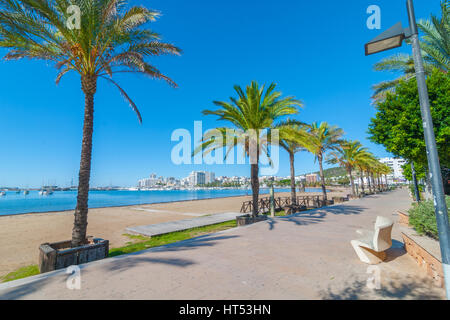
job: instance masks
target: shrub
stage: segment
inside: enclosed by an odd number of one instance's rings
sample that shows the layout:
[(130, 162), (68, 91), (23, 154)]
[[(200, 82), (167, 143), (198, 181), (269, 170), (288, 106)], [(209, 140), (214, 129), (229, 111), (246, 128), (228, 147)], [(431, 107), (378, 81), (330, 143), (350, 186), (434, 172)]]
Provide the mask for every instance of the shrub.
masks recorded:
[[(413, 204), (413, 208), (408, 211), (409, 215), (409, 222), (419, 234), (429, 236), (435, 239), (438, 239), (438, 233), (435, 213), (433, 201), (429, 200), (430, 201), (424, 201), (419, 204)], [(450, 205), (450, 196), (446, 196), (447, 209)]]

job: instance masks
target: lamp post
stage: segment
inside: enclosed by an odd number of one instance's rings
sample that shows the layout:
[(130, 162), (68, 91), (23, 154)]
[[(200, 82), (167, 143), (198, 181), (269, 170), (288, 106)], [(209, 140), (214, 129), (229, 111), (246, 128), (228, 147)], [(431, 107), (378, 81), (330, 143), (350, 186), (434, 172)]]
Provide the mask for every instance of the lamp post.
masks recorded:
[(274, 177), (271, 177), (270, 179), (271, 183), (270, 190), (270, 209), (271, 217), (274, 218), (275, 216), (275, 207), (274, 190)]
[(420, 198), (420, 194), (418, 186), (417, 178), (415, 170), (415, 167), (413, 161), (411, 161), (411, 169), (412, 177), (414, 188), (416, 200), (419, 204), (421, 200)]
[(413, 50), (413, 55), (416, 73), (420, 103), (421, 112), (427, 153), (428, 165), (431, 177), (431, 181), (434, 200), (436, 217), (439, 237), (447, 299), (450, 299), (450, 241), (448, 215), (437, 149), (430, 108), (429, 99), (424, 69), (419, 40), (414, 8), (412, 0), (407, 0), (407, 9), (409, 20), (409, 29), (403, 29), (401, 23), (399, 23), (365, 45), (366, 56), (372, 54), (399, 47), (401, 46), (404, 39), (410, 39)]

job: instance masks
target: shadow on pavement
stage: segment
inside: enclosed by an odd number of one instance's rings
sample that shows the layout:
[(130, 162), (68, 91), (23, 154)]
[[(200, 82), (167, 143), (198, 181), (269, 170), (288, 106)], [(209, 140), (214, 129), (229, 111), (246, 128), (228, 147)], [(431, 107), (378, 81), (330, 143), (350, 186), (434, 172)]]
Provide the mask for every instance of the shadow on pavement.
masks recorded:
[(351, 206), (340, 205), (336, 206), (332, 206), (324, 208), (320, 208), (306, 211), (300, 212), (294, 215), (283, 217), (278, 217), (275, 219), (271, 219), (266, 222), (269, 226), (269, 230), (273, 230), (277, 221), (284, 221), (291, 222), (299, 226), (304, 226), (319, 223), (323, 221), (325, 217), (329, 214), (342, 215), (340, 214), (349, 215), (353, 215), (360, 214), (368, 208), (357, 206)]
[[(175, 258), (155, 258), (144, 256), (150, 253), (148, 250), (145, 250), (113, 258), (117, 260), (103, 264), (103, 268), (112, 271), (118, 271), (122, 269), (130, 268), (142, 264), (157, 263), (162, 264), (166, 264), (179, 267), (186, 267), (196, 263), (191, 260)], [(207, 246), (214, 246), (219, 241), (239, 237), (237, 236), (227, 236), (210, 234), (191, 239), (182, 241), (151, 249), (154, 252), (172, 252), (184, 250), (189, 250)]]
[(329, 288), (325, 291), (319, 293), (322, 299), (327, 300), (365, 300), (386, 299), (390, 299), (394, 300), (398, 299), (411, 300), (437, 300), (444, 299), (440, 291), (440, 289), (434, 286), (432, 280), (427, 278), (423, 279), (418, 279), (411, 277), (406, 277), (401, 279), (382, 284), (380, 289), (371, 289), (367, 287), (366, 281), (356, 281), (352, 283), (346, 283), (344, 289), (338, 290), (332, 290)]

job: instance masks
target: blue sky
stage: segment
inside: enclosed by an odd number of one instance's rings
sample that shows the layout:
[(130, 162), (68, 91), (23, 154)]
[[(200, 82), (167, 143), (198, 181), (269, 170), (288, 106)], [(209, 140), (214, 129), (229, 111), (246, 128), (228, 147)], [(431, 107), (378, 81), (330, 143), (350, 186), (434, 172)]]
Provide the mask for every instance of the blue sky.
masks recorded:
[[(179, 89), (174, 89), (161, 82), (138, 76), (121, 76), (116, 78), (140, 108), (144, 124), (139, 125), (136, 117), (116, 89), (101, 79), (95, 101), (95, 120), (91, 185), (96, 186), (111, 185), (133, 186), (141, 178), (153, 172), (159, 175), (183, 177), (193, 170), (210, 170), (219, 175), (249, 175), (248, 165), (221, 166), (191, 165), (176, 166), (170, 161), (171, 150), (176, 143), (169, 140), (174, 129), (183, 128), (192, 131), (195, 120), (202, 120), (204, 129), (222, 125), (212, 117), (202, 117), (201, 110), (214, 108), (212, 100), (226, 100), (234, 93), (233, 84), (245, 86), (253, 80), (263, 83), (276, 82), (282, 94), (295, 96), (304, 102), (305, 107), (297, 117), (304, 122), (325, 121), (343, 128), (348, 139), (359, 139), (379, 157), (388, 156), (383, 147), (370, 143), (367, 139), (367, 126), (375, 111), (371, 103), (371, 85), (396, 75), (372, 72), (372, 64), (396, 51), (368, 57), (364, 56), (364, 43), (378, 35), (381, 30), (370, 30), (366, 27), (367, 7), (374, 4), (381, 7), (381, 29), (385, 30), (400, 20), (407, 26), (407, 18), (404, 0), (290, 1), (245, 0), (207, 1), (158, 0), (152, 1), (135, 0), (130, 3), (143, 5), (162, 12), (162, 18), (149, 26), (163, 36), (163, 40), (176, 44), (185, 51), (181, 57), (168, 56), (155, 58), (150, 61), (179, 84)], [(0, 65), (0, 126), (2, 133), (2, 147), (0, 151), (0, 186), (38, 186), (48, 183), (64, 186), (77, 181), (80, 155), (84, 100), (77, 75), (73, 74), (65, 77), (57, 87), (54, 83), (57, 71), (51, 64), (33, 61), (2, 61)], [(428, 18), (431, 12), (439, 14), (439, 0), (415, 0), (417, 18)], [(296, 170), (298, 174), (318, 170), (313, 157), (305, 152), (296, 155)], [(289, 175), (288, 157), (282, 151), (279, 176)], [(408, 52), (412, 50), (405, 45), (396, 52)]]

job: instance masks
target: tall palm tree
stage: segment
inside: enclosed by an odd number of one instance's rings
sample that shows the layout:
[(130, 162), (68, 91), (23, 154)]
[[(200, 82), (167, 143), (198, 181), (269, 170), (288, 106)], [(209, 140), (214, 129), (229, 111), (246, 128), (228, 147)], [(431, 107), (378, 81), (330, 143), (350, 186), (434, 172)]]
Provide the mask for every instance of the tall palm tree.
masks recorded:
[[(155, 21), (160, 13), (141, 7), (132, 7), (126, 10), (127, 0), (1, 0), (0, 5), (0, 46), (9, 50), (4, 59), (9, 60), (26, 58), (46, 61), (54, 63), (59, 72), (56, 78), (57, 85), (63, 76), (72, 70), (79, 74), (81, 82), (81, 88), (85, 96), (83, 134), (76, 210), (71, 243), (73, 247), (80, 246), (86, 242), (88, 207), (88, 195), (90, 181), (94, 107), (94, 98), (99, 78), (106, 80), (117, 88), (137, 115), (139, 122), (143, 121), (136, 105), (113, 78), (115, 73), (136, 73), (167, 81), (171, 86), (177, 86), (174, 82), (145, 60), (149, 57), (170, 54), (179, 54), (181, 50), (170, 44), (161, 42), (158, 35), (146, 27), (146, 23)], [(78, 6), (82, 14), (79, 28), (69, 27), (68, 22), (69, 17), (68, 8), (73, 5)]]
[(358, 169), (361, 185), (362, 193), (365, 193), (364, 172), (367, 170), (370, 170), (372, 164), (375, 158), (373, 154), (367, 151), (364, 152), (364, 151), (357, 154), (355, 164)]
[(313, 122), (309, 127), (308, 133), (309, 131), (310, 136), (309, 140), (306, 146), (307, 150), (313, 154), (318, 162), (319, 166), (321, 185), (323, 195), (325, 202), (327, 199), (327, 194), (326, 190), (324, 173), (323, 168), (323, 161), (326, 153), (331, 150), (334, 150), (339, 147), (340, 143), (342, 142), (342, 138), (344, 134), (344, 131), (336, 126), (331, 126), (326, 122), (319, 123)]
[[(421, 39), (421, 47), (424, 60), (424, 67), (427, 75), (431, 74), (432, 70), (436, 67), (443, 72), (448, 73), (450, 66), (450, 0), (445, 0), (441, 2), (441, 8), (442, 14), (441, 18), (432, 15), (430, 20), (421, 20), (418, 24), (419, 29), (425, 34)], [(384, 59), (374, 65), (374, 71), (381, 71), (400, 72), (402, 75), (396, 79), (379, 83), (373, 86), (374, 92), (373, 98), (375, 101), (384, 99), (387, 92), (393, 92), (401, 80), (408, 80), (415, 77), (415, 70), (413, 58), (411, 54), (397, 54)]]
[(227, 147), (226, 157), (235, 146), (241, 145), (247, 155), (250, 159), (251, 167), (251, 179), (253, 204), (252, 213), (254, 217), (258, 215), (259, 211), (258, 205), (259, 197), (259, 167), (261, 152), (264, 152), (268, 158), (270, 158), (269, 147), (273, 142), (270, 129), (277, 125), (277, 121), (282, 120), (283, 116), (293, 115), (298, 113), (298, 107), (302, 106), (301, 102), (292, 97), (288, 97), (282, 98), (282, 93), (275, 90), (277, 85), (273, 83), (266, 89), (265, 85), (260, 86), (255, 80), (244, 90), (239, 86), (235, 85), (234, 88), (239, 98), (230, 98), (230, 102), (214, 101), (213, 103), (220, 108), (216, 111), (206, 110), (202, 111), (204, 115), (213, 115), (218, 117), (218, 120), (226, 121), (233, 125), (231, 128), (223, 127), (212, 129), (221, 133), (220, 139), (213, 135), (206, 134), (200, 146), (194, 150), (194, 154), (201, 152), (205, 154), (212, 152), (214, 150)]
[(306, 151), (311, 148), (311, 143), (310, 145), (311, 137), (307, 131), (307, 127), (305, 124), (291, 123), (289, 121), (283, 122), (273, 128), (279, 129), (280, 146), (289, 154), (290, 168), (291, 202), (294, 206), (296, 203), (295, 169), (294, 163), (295, 161), (295, 154), (302, 151)]
[(427, 63), (428, 63), (444, 72), (448, 73), (450, 69), (450, 0), (441, 1), (441, 18), (431, 15), (430, 20), (423, 20), (419, 21), (418, 26), (423, 33), (421, 48), (426, 53), (424, 57)]
[(352, 190), (352, 195), (356, 196), (355, 186), (353, 176), (353, 171), (357, 164), (358, 159), (362, 154), (367, 152), (367, 148), (363, 147), (359, 141), (345, 141), (341, 143), (341, 147), (334, 150), (330, 152), (331, 157), (328, 160), (329, 163), (334, 164), (338, 164), (342, 167), (346, 169), (349, 176)]

